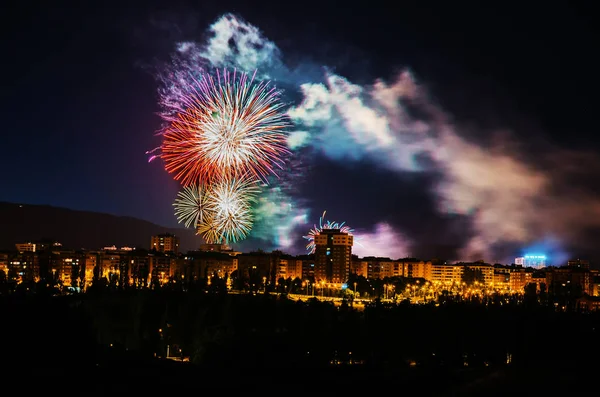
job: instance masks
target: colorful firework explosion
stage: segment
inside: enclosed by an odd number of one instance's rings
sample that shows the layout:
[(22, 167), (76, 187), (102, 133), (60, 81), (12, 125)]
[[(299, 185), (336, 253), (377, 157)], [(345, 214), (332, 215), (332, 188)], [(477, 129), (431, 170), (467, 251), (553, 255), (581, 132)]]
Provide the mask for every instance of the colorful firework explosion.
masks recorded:
[(277, 175), (276, 169), (282, 169), (285, 155), (289, 153), (286, 144), (287, 135), (285, 131), (289, 124), (288, 118), (282, 110), (283, 106), (279, 99), (281, 93), (267, 83), (254, 81), (254, 75), (250, 78), (246, 73), (224, 71), (216, 74), (216, 79), (209, 75), (203, 75), (200, 80), (193, 80), (195, 85), (190, 95), (182, 97), (184, 111), (166, 119), (169, 123), (163, 133), (163, 142), (159, 156), (164, 160), (166, 170), (185, 186), (200, 182), (210, 183), (224, 176), (248, 174), (254, 178), (264, 180), (270, 175)]
[(179, 192), (173, 205), (175, 208), (175, 214), (179, 223), (183, 223), (188, 228), (193, 227), (197, 227), (200, 223), (204, 221), (208, 209), (207, 204), (209, 196), (207, 189), (200, 185), (194, 184), (183, 188), (183, 190)]
[(192, 185), (183, 189), (179, 194), (174, 204), (179, 222), (184, 222), (185, 226), (197, 228), (197, 234), (201, 235), (205, 241), (210, 244), (223, 243), (227, 244), (244, 239), (251, 230), (253, 223), (252, 205), (255, 201), (256, 196), (260, 190), (259, 181), (243, 174), (241, 177), (230, 177), (221, 180), (205, 188)]
[(202, 236), (206, 244), (219, 244), (223, 243), (223, 236), (218, 225), (213, 216), (209, 212), (202, 222), (197, 225), (197, 234)]
[(341, 233), (346, 233), (350, 235), (353, 235), (354, 230), (345, 224), (345, 222), (341, 222), (329, 221), (325, 220), (326, 211), (324, 211), (322, 215), (319, 219), (319, 225), (314, 225), (313, 227), (306, 236), (303, 236), (303, 238), (309, 241), (306, 247), (310, 254), (314, 253), (316, 248), (314, 240), (315, 240), (315, 236), (319, 235), (324, 229), (339, 229)]
[(277, 176), (277, 169), (284, 169), (285, 158), (288, 153), (286, 129), (290, 124), (280, 99), (281, 93), (267, 82), (255, 82), (256, 71), (250, 78), (246, 73), (223, 71), (217, 71), (214, 77), (200, 70), (185, 76), (179, 73), (163, 78), (163, 84), (170, 83), (170, 87), (159, 90), (163, 110), (160, 115), (166, 123), (161, 133), (163, 141), (161, 146), (146, 153), (151, 154), (149, 161), (159, 157), (164, 161), (165, 169), (184, 186), (174, 203), (176, 219), (187, 227), (194, 227), (207, 243), (229, 243), (245, 239), (253, 227), (252, 204), (260, 190), (260, 182), (268, 183), (268, 176)]
[(247, 237), (253, 225), (252, 204), (255, 200), (256, 196), (259, 192), (259, 187), (258, 180), (250, 178), (246, 176), (236, 177), (235, 176), (218, 182), (211, 186), (209, 198), (209, 210), (211, 214), (211, 219), (215, 224), (217, 232), (221, 237), (221, 241), (227, 244), (241, 240)]

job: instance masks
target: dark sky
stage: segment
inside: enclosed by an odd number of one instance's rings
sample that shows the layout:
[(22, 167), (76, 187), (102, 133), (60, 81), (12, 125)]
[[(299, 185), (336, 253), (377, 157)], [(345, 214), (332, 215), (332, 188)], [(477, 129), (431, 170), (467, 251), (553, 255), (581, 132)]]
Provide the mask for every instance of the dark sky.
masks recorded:
[[(508, 129), (565, 147), (597, 151), (600, 147), (597, 137), (598, 81), (597, 43), (591, 20), (591, 8), (576, 7), (570, 2), (511, 7), (507, 2), (487, 3), (484, 7), (458, 6), (453, 2), (440, 2), (443, 6), (414, 2), (399, 2), (396, 9), (372, 2), (332, 6), (318, 2), (276, 2), (250, 6), (221, 1), (218, 6), (203, 6), (188, 2), (151, 2), (143, 7), (109, 6), (105, 3), (22, 4), (2, 11), (2, 88), (0, 92), (3, 139), (0, 161), (0, 201), (44, 204), (137, 217), (170, 227), (175, 225), (171, 204), (179, 187), (157, 162), (148, 164), (145, 151), (158, 145), (159, 139), (152, 134), (160, 128), (155, 81), (141, 66), (157, 59), (166, 60), (178, 39), (198, 40), (208, 25), (223, 13), (234, 11), (259, 28), (280, 47), (289, 64), (311, 61), (328, 66), (357, 83), (365, 84), (380, 76), (389, 77), (404, 67), (410, 67), (451, 114), (483, 126)], [(416, 207), (429, 199), (412, 188), (403, 205)], [(368, 201), (368, 189), (383, 185), (383, 173), (365, 183), (361, 198)], [(407, 220), (407, 229), (416, 235), (424, 232), (410, 226), (418, 220)], [(363, 217), (377, 217), (363, 212)], [(352, 184), (352, 180), (336, 182)]]

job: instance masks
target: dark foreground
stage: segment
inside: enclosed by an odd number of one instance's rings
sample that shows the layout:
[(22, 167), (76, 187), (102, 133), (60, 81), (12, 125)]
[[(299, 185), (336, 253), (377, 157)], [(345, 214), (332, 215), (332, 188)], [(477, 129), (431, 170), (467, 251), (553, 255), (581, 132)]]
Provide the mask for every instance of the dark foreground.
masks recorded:
[(14, 368), (3, 374), (10, 377), (10, 383), (22, 385), (25, 394), (51, 391), (60, 388), (83, 391), (83, 395), (139, 395), (161, 393), (197, 393), (208, 392), (229, 395), (240, 393), (260, 393), (267, 396), (342, 394), (392, 392), (397, 395), (413, 392), (420, 396), (497, 396), (534, 394), (549, 396), (571, 395), (593, 389), (599, 367), (548, 362), (532, 368), (513, 367), (493, 370), (460, 370), (438, 369), (385, 370), (369, 368), (282, 368), (262, 367), (231, 371), (200, 368), (194, 365), (155, 360), (146, 362), (108, 361), (95, 368), (55, 367), (30, 369), (26, 367)]
[[(151, 292), (39, 299), (0, 299), (0, 354), (3, 369), (0, 373), (4, 385), (13, 385), (27, 394), (65, 392), (93, 395), (219, 392), (223, 394), (242, 393), (269, 395), (322, 395), (326, 393), (349, 394), (383, 392), (399, 395), (409, 392), (419, 396), (497, 396), (511, 394), (572, 395), (580, 391), (593, 390), (598, 370), (600, 316), (595, 313), (557, 313), (541, 307), (456, 305), (445, 307), (393, 307), (375, 306), (360, 313), (348, 308), (339, 309), (317, 302), (307, 304), (287, 301), (271, 297), (182, 295)], [(166, 345), (179, 346), (191, 362), (186, 363), (154, 358), (164, 354)], [(350, 352), (359, 365), (347, 365)]]

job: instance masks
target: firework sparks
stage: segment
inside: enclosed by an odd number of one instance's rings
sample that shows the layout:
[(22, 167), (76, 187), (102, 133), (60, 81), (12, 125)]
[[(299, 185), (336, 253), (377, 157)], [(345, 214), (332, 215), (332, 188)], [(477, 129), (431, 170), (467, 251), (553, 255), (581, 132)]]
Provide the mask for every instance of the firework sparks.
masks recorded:
[(329, 221), (325, 220), (326, 211), (324, 211), (322, 215), (319, 219), (319, 224), (313, 226), (313, 227), (306, 236), (303, 236), (304, 239), (308, 240), (308, 245), (307, 243), (306, 248), (311, 254), (314, 253), (316, 248), (314, 240), (315, 240), (315, 236), (319, 235), (324, 229), (339, 229), (341, 233), (346, 233), (349, 235), (353, 235), (354, 230), (345, 224), (345, 222), (341, 222)]
[(259, 190), (258, 180), (245, 177), (239, 178), (228, 178), (207, 187), (192, 185), (185, 188), (179, 193), (174, 205), (178, 221), (188, 227), (197, 227), (197, 234), (201, 235), (207, 243), (226, 243), (238, 241), (246, 237), (252, 227), (253, 221), (251, 206)]
[(256, 196), (259, 192), (258, 180), (242, 176), (229, 178), (215, 183), (211, 188), (209, 203), (209, 209), (211, 213), (211, 217), (215, 224), (218, 232), (225, 243), (235, 242), (246, 238), (253, 225), (252, 204), (255, 200)]
[(282, 169), (284, 163), (283, 156), (288, 153), (286, 128), (289, 124), (288, 118), (282, 110), (283, 104), (279, 101), (280, 93), (268, 83), (254, 81), (254, 76), (250, 77), (244, 73), (225, 71), (214, 78), (210, 75), (205, 75), (199, 80), (194, 80), (195, 86), (190, 95), (182, 98), (185, 110), (167, 119), (170, 125), (164, 130), (160, 157), (164, 160), (166, 170), (185, 186), (199, 182), (210, 182), (230, 175), (237, 176), (248, 174), (254, 178), (265, 181), (269, 175), (277, 175), (277, 169)]
[(203, 222), (207, 212), (207, 204), (209, 196), (207, 189), (202, 186), (194, 184), (184, 188), (178, 193), (177, 198), (173, 204), (175, 208), (175, 214), (179, 223), (183, 223), (187, 228), (196, 227)]
[(211, 185), (191, 185), (180, 191), (174, 203), (175, 211), (178, 221), (188, 227), (193, 227), (197, 229), (197, 234), (201, 235), (206, 243), (210, 244), (235, 242), (245, 238), (251, 230), (253, 224), (252, 205), (260, 189), (258, 181), (246, 176), (223, 179)]
[(202, 236), (202, 237), (207, 244), (218, 244), (222, 243), (224, 239), (219, 227), (219, 226), (216, 222), (214, 217), (212, 213), (209, 213), (197, 227), (197, 234)]

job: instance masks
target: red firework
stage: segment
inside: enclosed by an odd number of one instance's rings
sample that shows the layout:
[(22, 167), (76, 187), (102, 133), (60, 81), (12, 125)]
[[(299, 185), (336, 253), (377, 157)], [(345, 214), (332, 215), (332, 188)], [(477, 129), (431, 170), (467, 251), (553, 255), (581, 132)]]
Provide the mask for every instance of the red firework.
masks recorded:
[(277, 170), (282, 168), (284, 161), (283, 156), (288, 154), (286, 129), (290, 123), (282, 108), (279, 92), (265, 83), (257, 83), (245, 73), (231, 73), (224, 71), (215, 78), (206, 74), (201, 81), (197, 82), (190, 95), (183, 99), (185, 110), (173, 117), (163, 134), (163, 140), (160, 157), (164, 160), (166, 170), (185, 186), (197, 183), (209, 183), (224, 176), (239, 175), (250, 175), (265, 181), (268, 175), (277, 175)]

